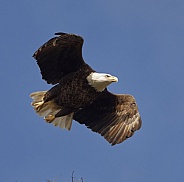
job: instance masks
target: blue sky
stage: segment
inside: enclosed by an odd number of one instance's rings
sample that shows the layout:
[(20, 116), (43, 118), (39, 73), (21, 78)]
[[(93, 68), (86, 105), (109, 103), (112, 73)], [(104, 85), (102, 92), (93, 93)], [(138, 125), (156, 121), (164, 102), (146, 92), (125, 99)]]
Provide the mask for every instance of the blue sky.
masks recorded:
[[(0, 108), (1, 112), (0, 131), (0, 181), (13, 182), (39, 182), (51, 179), (60, 182), (71, 181), (72, 170), (76, 178), (83, 177), (84, 182), (104, 182), (121, 181), (132, 182), (139, 181), (143, 182), (182, 181), (184, 177), (183, 171), (184, 155), (184, 140), (183, 133), (184, 123), (183, 119), (184, 109), (184, 22), (184, 1), (180, 0), (119, 0), (115, 1), (109, 0), (96, 0), (90, 1), (80, 0), (76, 1), (66, 0), (60, 1), (38, 0), (12, 1), (8, 0), (0, 2), (1, 41), (0, 45), (1, 57), (0, 75), (1, 81), (1, 101)], [(84, 126), (74, 122), (70, 132), (59, 129), (45, 123), (42, 118), (37, 116), (30, 105), (31, 100), (28, 95), (34, 91), (50, 89), (51, 85), (47, 85), (41, 78), (37, 65), (32, 56), (35, 50), (59, 31), (80, 34), (85, 40), (83, 48), (83, 56), (86, 62), (99, 72), (106, 72), (119, 77), (119, 82), (108, 87), (110, 91), (116, 93), (128, 93), (134, 95), (137, 101), (143, 122), (142, 128), (134, 136), (123, 143), (112, 147), (99, 135), (92, 132)]]

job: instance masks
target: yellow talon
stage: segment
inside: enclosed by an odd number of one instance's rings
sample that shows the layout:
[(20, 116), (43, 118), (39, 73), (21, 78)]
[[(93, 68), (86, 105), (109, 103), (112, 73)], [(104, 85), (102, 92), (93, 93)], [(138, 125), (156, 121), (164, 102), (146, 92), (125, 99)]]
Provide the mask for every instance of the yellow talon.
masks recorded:
[(46, 122), (51, 123), (55, 118), (55, 116), (51, 114), (50, 114), (46, 116), (45, 115), (44, 119)]

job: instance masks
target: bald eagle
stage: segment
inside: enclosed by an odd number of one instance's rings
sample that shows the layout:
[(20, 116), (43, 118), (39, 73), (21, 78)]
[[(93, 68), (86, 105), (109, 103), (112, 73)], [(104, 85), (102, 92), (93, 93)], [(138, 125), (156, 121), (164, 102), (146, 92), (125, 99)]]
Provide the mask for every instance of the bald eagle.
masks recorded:
[(38, 49), (33, 56), (36, 60), (41, 72), (42, 78), (49, 84), (55, 85), (50, 90), (31, 93), (30, 97), (33, 99), (31, 104), (38, 115), (44, 118), (45, 121), (69, 130), (71, 129), (72, 121), (73, 120), (85, 125), (93, 131), (98, 133), (101, 135), (112, 145), (118, 144), (122, 142), (133, 135), (135, 131), (140, 129), (142, 123), (136, 102), (133, 96), (125, 94), (114, 94), (109, 92), (106, 87), (113, 82), (117, 82), (118, 78), (109, 74), (103, 73), (98, 73), (85, 63), (82, 56), (82, 48), (84, 40), (81, 36), (75, 34), (59, 33), (55, 33), (56, 37), (52, 38)]

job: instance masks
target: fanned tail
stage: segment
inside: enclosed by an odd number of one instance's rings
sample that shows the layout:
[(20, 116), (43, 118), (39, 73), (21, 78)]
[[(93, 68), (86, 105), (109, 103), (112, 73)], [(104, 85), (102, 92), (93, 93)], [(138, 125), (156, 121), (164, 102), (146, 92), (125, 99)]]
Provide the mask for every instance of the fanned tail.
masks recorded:
[[(30, 97), (34, 100), (31, 103), (31, 104), (36, 112), (39, 116), (44, 117), (45, 121), (49, 123), (50, 123), (51, 121), (54, 126), (59, 126), (60, 128), (64, 128), (68, 130), (70, 130), (71, 129), (73, 116), (74, 113), (71, 113), (65, 116), (61, 117), (54, 117), (62, 108), (56, 104), (55, 105), (54, 100), (49, 101), (45, 103), (43, 99), (47, 91), (37, 91), (39, 92), (34, 92), (30, 94)], [(45, 118), (51, 117), (52, 115), (53, 119), (50, 121), (49, 121)]]

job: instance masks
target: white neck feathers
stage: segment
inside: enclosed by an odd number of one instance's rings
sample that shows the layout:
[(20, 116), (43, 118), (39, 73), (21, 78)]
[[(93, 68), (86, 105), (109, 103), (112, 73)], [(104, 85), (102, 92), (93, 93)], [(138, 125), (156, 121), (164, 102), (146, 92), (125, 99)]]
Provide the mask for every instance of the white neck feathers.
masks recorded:
[(101, 92), (104, 91), (104, 90), (111, 82), (110, 83), (106, 77), (108, 74), (100, 73), (93, 72), (86, 78), (87, 80), (89, 85), (93, 87), (97, 92)]

